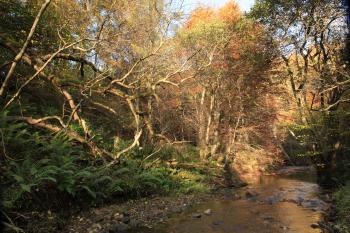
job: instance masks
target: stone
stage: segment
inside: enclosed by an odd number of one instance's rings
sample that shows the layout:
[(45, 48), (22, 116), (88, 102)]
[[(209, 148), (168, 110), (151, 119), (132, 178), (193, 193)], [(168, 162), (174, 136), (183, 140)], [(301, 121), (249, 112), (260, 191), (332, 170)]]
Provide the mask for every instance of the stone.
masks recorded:
[(95, 220), (95, 222), (102, 222), (105, 218), (102, 214), (101, 216), (97, 216)]
[(123, 216), (119, 213), (115, 213), (113, 216), (114, 219), (119, 219)]
[(102, 228), (101, 224), (96, 223), (94, 224), (88, 229), (87, 230), (88, 233), (94, 233), (101, 232)]
[(318, 223), (314, 223), (310, 225), (311, 227), (311, 228), (315, 229), (320, 228), (320, 227)]
[(299, 196), (298, 196), (296, 201), (298, 205), (301, 205), (302, 201), (303, 203), (305, 199), (303, 197)]
[(280, 201), (280, 198), (277, 196), (271, 196), (267, 198), (266, 201), (267, 203), (271, 205), (275, 204)]
[(233, 193), (233, 198), (234, 200), (238, 200), (242, 198), (241, 197), (240, 195), (235, 193), (234, 195)]
[(258, 193), (254, 191), (250, 190), (248, 190), (248, 192), (247, 190), (245, 194), (246, 198), (253, 198), (259, 195), (258, 194)]
[(120, 221), (125, 224), (128, 224), (130, 221), (130, 217), (128, 216), (123, 216)]
[(182, 208), (174, 207), (171, 209), (171, 212), (176, 213), (181, 213), (183, 211)]
[(217, 226), (221, 224), (221, 221), (214, 221), (213, 220), (212, 225)]
[(328, 207), (326, 203), (321, 200), (313, 199), (309, 199), (311, 200), (303, 200), (305, 201), (301, 202), (301, 206), (305, 208), (315, 209), (320, 210), (326, 210)]
[(265, 215), (261, 217), (265, 220), (269, 220), (269, 221), (273, 220), (273, 217), (269, 215)]
[(101, 224), (93, 224), (92, 228), (97, 229), (102, 229), (102, 228)]
[(211, 215), (212, 214), (212, 210), (210, 209), (208, 209), (204, 211), (204, 214), (207, 215)]
[(257, 215), (261, 212), (257, 210), (250, 210), (251, 213)]
[(248, 186), (248, 183), (243, 181), (239, 182), (236, 186), (236, 188), (240, 188)]
[(199, 213), (192, 213), (192, 218), (200, 218), (203, 216)]

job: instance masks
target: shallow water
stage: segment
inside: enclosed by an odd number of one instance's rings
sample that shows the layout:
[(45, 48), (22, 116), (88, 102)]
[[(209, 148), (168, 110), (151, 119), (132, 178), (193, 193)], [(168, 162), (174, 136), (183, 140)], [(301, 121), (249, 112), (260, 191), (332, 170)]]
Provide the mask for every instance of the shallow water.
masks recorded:
[[(234, 200), (233, 195), (228, 194), (223, 200), (204, 203), (196, 206), (187, 212), (175, 217), (153, 229), (139, 229), (134, 232), (149, 233), (250, 233), (278, 233), (282, 232), (305, 233), (317, 233), (322, 232), (318, 229), (312, 229), (311, 224), (316, 223), (321, 220), (321, 214), (328, 206), (318, 198), (319, 188), (315, 182), (314, 175), (298, 174), (291, 176), (268, 176), (262, 177), (254, 182), (247, 188), (239, 190), (238, 192), (242, 198), (238, 200)], [(201, 213), (201, 218), (195, 218), (192, 217), (192, 213)], [(203, 214), (206, 209), (211, 209), (212, 213), (208, 215)], [(251, 195), (246, 196), (247, 190)]]

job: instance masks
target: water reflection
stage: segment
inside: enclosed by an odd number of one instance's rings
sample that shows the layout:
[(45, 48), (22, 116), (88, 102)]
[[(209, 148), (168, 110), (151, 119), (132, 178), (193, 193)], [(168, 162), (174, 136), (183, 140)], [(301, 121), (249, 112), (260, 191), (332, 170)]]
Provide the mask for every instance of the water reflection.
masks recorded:
[[(135, 232), (154, 233), (252, 233), (280, 233), (284, 232), (307, 233), (318, 233), (322, 231), (311, 228), (310, 225), (319, 221), (321, 217), (320, 205), (324, 203), (317, 198), (318, 187), (314, 182), (314, 176), (307, 176), (303, 173), (296, 176), (280, 177), (271, 176), (262, 178), (248, 188), (259, 194), (255, 197), (245, 198), (235, 201), (230, 199), (202, 204), (176, 218), (171, 219), (165, 224), (153, 229), (140, 229)], [(190, 214), (194, 212), (202, 213), (202, 218), (193, 219)], [(212, 214), (208, 216), (203, 213), (207, 209), (212, 209)], [(243, 197), (247, 191), (246, 188), (239, 191)], [(305, 207), (304, 203), (312, 203)]]

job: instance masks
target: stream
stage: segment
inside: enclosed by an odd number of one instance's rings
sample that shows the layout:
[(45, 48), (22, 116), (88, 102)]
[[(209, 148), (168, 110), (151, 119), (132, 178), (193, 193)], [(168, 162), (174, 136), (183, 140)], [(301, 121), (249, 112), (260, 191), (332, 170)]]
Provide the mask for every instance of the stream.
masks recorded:
[(301, 172), (292, 168), (292, 172), (287, 172), (279, 175), (258, 177), (255, 181), (251, 181), (249, 186), (241, 189), (233, 193), (228, 191), (227, 196), (222, 200), (209, 202), (195, 205), (189, 210), (179, 215), (175, 216), (166, 222), (152, 229), (138, 229), (132, 232), (151, 233), (255, 233), (278, 233), (282, 232), (309, 233), (317, 233), (322, 232), (317, 226), (317, 222), (322, 221), (322, 213), (327, 210), (327, 204), (317, 197), (320, 191), (313, 173), (309, 171), (305, 172)]

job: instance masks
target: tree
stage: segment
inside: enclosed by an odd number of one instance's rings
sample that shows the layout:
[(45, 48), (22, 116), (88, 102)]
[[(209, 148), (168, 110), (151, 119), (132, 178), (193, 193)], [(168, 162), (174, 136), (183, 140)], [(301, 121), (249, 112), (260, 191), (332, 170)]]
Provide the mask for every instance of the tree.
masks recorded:
[[(274, 49), (267, 52), (269, 38), (265, 36), (263, 27), (244, 17), (236, 3), (232, 1), (217, 11), (209, 8), (200, 7), (193, 12), (184, 27), (179, 33), (179, 37), (184, 50), (195, 55), (191, 61), (191, 71), (186, 75), (190, 76), (182, 95), (188, 95), (186, 103), (181, 105), (186, 115), (190, 115), (188, 122), (195, 125), (196, 138), (195, 143), (199, 146), (202, 158), (215, 157), (219, 154), (233, 160), (235, 154), (237, 142), (253, 140), (246, 135), (253, 134), (253, 130), (243, 132), (243, 129), (251, 129), (262, 126), (259, 118), (256, 117), (258, 110), (264, 108), (268, 92), (265, 86), (269, 81), (264, 74), (269, 66)], [(273, 108), (265, 112), (273, 118)], [(267, 128), (266, 133), (271, 134), (271, 130)], [(191, 87), (188, 94), (187, 87)]]
[(349, 82), (346, 66), (340, 57), (343, 49), (345, 36), (344, 31), (344, 12), (341, 7), (341, 1), (300, 1), (290, 2), (263, 0), (256, 3), (251, 15), (265, 25), (272, 34), (279, 46), (281, 58), (284, 63), (281, 76), (288, 80), (290, 89), (296, 103), (299, 116), (299, 123), (308, 128), (304, 134), (308, 135), (311, 154), (320, 171), (320, 183), (328, 185), (334, 183), (330, 178), (337, 173), (342, 174), (344, 170), (344, 149), (347, 145), (347, 139), (342, 135), (343, 130), (348, 131), (346, 122)]
[[(25, 94), (31, 95), (31, 91), (27, 91), (33, 85), (48, 85), (64, 99), (54, 103), (57, 115), (33, 118), (32, 116), (18, 117), (12, 116), (16, 120), (22, 120), (32, 125), (56, 132), (63, 130), (73, 139), (88, 146), (93, 154), (106, 156), (112, 158), (118, 158), (124, 153), (138, 145), (142, 135), (148, 132), (148, 139), (158, 136), (153, 129), (151, 117), (152, 107), (151, 103), (157, 99), (157, 89), (162, 85), (175, 85), (170, 81), (177, 73), (182, 72), (187, 68), (181, 60), (168, 61), (172, 54), (172, 39), (167, 37), (171, 26), (178, 16), (170, 11), (171, 6), (161, 1), (140, 0), (139, 4), (131, 5), (126, 1), (122, 2), (100, 1), (92, 3), (88, 1), (72, 2), (54, 2), (56, 8), (49, 8), (47, 14), (43, 15), (48, 25), (38, 24), (38, 31), (29, 45), (30, 37), (24, 41), (29, 44), (27, 49), (20, 52), (15, 64), (22, 58), (21, 69), (29, 69), (35, 73), (29, 77), (13, 79), (10, 90), (6, 97), (4, 105), (6, 109)], [(91, 128), (92, 114), (91, 108), (96, 108), (105, 115), (107, 122), (110, 115), (118, 118), (107, 124), (117, 125), (122, 121), (129, 122), (122, 126), (124, 131), (107, 129), (107, 133), (116, 136), (134, 131), (133, 142), (128, 147), (114, 153), (101, 148), (93, 139), (95, 135)], [(19, 1), (6, 3), (22, 15), (27, 14), (29, 18), (33, 16), (33, 11), (27, 9), (35, 8), (41, 1), (28, 3)], [(12, 40), (13, 30), (7, 34), (1, 35), (1, 44), (7, 54), (16, 53), (20, 50), (17, 43)], [(83, 131), (83, 134), (75, 132), (72, 127), (76, 122)], [(39, 49), (46, 41), (51, 46), (45, 51)], [(13, 69), (7, 72), (8, 77), (12, 76)], [(21, 21), (19, 25), (25, 25), (26, 21)], [(1, 68), (6, 71), (7, 64)], [(50, 38), (44, 36), (50, 32)], [(41, 37), (46, 39), (39, 43)], [(52, 27), (58, 30), (51, 32)], [(70, 17), (62, 17), (69, 13)], [(19, 83), (19, 88), (14, 87)], [(58, 114), (61, 107), (62, 113)], [(122, 110), (119, 113), (116, 108)]]

